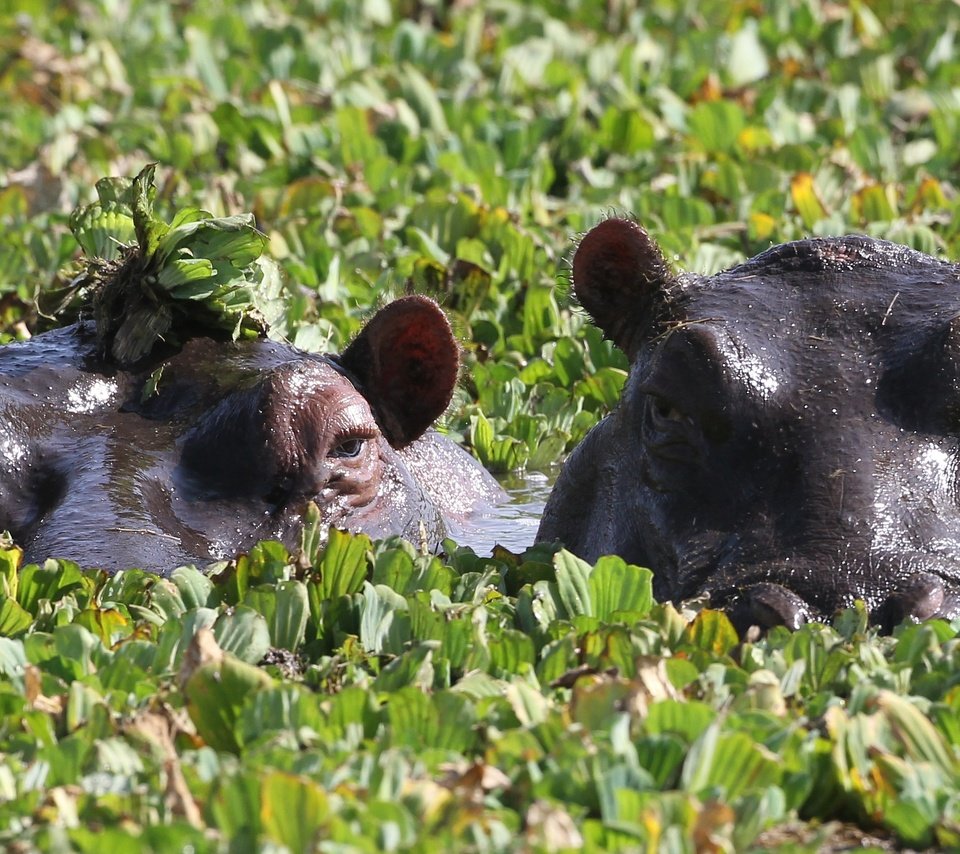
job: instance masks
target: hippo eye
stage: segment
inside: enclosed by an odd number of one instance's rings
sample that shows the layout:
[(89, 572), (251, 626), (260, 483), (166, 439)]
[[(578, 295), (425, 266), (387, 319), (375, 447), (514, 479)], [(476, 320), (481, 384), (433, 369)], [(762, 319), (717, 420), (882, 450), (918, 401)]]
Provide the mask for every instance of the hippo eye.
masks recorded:
[(361, 452), (365, 443), (365, 439), (360, 437), (351, 437), (342, 441), (335, 447), (331, 451), (328, 456), (341, 459), (356, 458)]
[(650, 394), (650, 413), (654, 422), (662, 425), (683, 426), (688, 426), (693, 423), (693, 419), (683, 413), (678, 409), (666, 398), (655, 394)]
[(666, 421), (687, 422), (691, 421), (688, 417), (684, 415), (666, 399), (659, 397), (654, 397), (652, 403), (656, 417)]

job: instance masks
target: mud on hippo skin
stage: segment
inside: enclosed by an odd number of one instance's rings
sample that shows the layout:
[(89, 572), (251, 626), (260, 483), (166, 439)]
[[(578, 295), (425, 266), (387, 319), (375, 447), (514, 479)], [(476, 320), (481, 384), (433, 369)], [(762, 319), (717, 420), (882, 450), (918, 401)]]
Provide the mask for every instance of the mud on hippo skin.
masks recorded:
[(97, 356), (93, 331), (79, 324), (0, 348), (0, 528), (9, 530), (31, 561), (57, 555), (112, 570), (133, 566), (163, 572), (182, 564), (231, 557), (267, 537), (296, 546), (306, 502), (316, 500), (325, 523), (381, 536), (399, 534), (434, 545), (444, 536), (446, 520), (460, 519), (500, 499), (499, 486), (467, 453), (427, 429), (448, 404), (458, 373), (458, 349), (444, 314), (426, 297), (409, 297), (393, 302), (375, 316), (341, 357), (315, 356), (269, 340), (226, 343), (204, 338), (189, 339), (180, 352), (153, 360), (129, 372), (116, 370)]
[(638, 224), (610, 218), (585, 235), (573, 263), (574, 290), (582, 306), (631, 361), (620, 404), (586, 438), (568, 460), (545, 509), (537, 540), (559, 540), (589, 561), (609, 552), (654, 569), (657, 596), (677, 600), (707, 592), (714, 604), (727, 607), (738, 626), (798, 625), (809, 619), (826, 619), (837, 609), (864, 599), (873, 621), (888, 628), (903, 619), (960, 616), (960, 268), (905, 247), (860, 236), (800, 241), (775, 247), (733, 269), (711, 276), (671, 274), (658, 247)]

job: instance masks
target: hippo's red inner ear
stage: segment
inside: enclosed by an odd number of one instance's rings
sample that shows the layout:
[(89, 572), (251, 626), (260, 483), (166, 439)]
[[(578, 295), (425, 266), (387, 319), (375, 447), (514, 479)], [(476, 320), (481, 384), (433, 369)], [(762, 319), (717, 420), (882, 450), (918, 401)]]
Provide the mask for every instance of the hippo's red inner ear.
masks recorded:
[(387, 439), (393, 447), (403, 447), (418, 438), (448, 406), (457, 380), (459, 365), (459, 350), (446, 317), (434, 301), (422, 296), (410, 296), (396, 300), (377, 313), (340, 357), (341, 364), (357, 377)]
[(585, 236), (579, 246), (573, 260), (573, 274), (574, 290), (579, 301), (606, 335), (629, 356), (633, 355), (639, 341), (651, 331), (666, 300), (666, 289), (674, 281), (661, 250), (640, 225), (628, 220), (613, 218), (600, 223)]

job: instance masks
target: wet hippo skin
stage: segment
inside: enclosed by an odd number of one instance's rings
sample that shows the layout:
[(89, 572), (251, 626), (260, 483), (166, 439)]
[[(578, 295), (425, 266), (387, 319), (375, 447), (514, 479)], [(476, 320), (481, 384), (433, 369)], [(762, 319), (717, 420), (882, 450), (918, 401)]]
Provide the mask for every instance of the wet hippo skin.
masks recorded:
[(653, 569), (657, 596), (677, 600), (707, 592), (714, 604), (727, 607), (738, 625), (799, 625), (809, 619), (823, 619), (857, 599), (865, 600), (874, 621), (888, 628), (902, 620), (960, 616), (960, 267), (903, 247), (861, 236), (800, 241), (775, 247), (733, 269), (709, 277), (670, 273), (658, 247), (638, 224), (610, 218), (585, 235), (573, 263), (574, 290), (584, 309), (630, 359), (631, 367), (618, 407), (593, 430), (567, 461), (545, 509), (538, 540), (559, 540), (589, 561), (609, 552)]
[(432, 547), (443, 537), (445, 520), (462, 518), (501, 498), (498, 485), (466, 452), (427, 429), (448, 404), (458, 373), (458, 349), (442, 311), (426, 297), (407, 297), (380, 310), (341, 357), (312, 356), (285, 344), (262, 340), (229, 343), (203, 338), (189, 339), (178, 353), (153, 358), (134, 371), (118, 371), (98, 356), (92, 328), (79, 324), (0, 348), (0, 527), (10, 531), (30, 561), (57, 555), (112, 570), (134, 566), (164, 573), (182, 564), (229, 558), (267, 537), (296, 546), (307, 501), (317, 501), (325, 523), (380, 536), (403, 534), (419, 543), (424, 535)]

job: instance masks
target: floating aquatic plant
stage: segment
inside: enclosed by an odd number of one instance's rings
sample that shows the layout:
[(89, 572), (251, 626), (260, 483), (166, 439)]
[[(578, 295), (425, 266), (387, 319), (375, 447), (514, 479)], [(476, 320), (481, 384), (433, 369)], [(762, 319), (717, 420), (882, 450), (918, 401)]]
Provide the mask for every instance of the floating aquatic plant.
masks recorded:
[(268, 238), (256, 228), (252, 213), (218, 217), (193, 206), (179, 210), (168, 224), (154, 214), (155, 164), (149, 164), (133, 179), (107, 178), (97, 182), (98, 201), (75, 211), (69, 224), (86, 257), (84, 270), (71, 283), (69, 299), (91, 309), (102, 353), (125, 367), (147, 356), (158, 341), (175, 341), (199, 331), (238, 338), (265, 335), (273, 321), (282, 314), (280, 268), (263, 254)]

